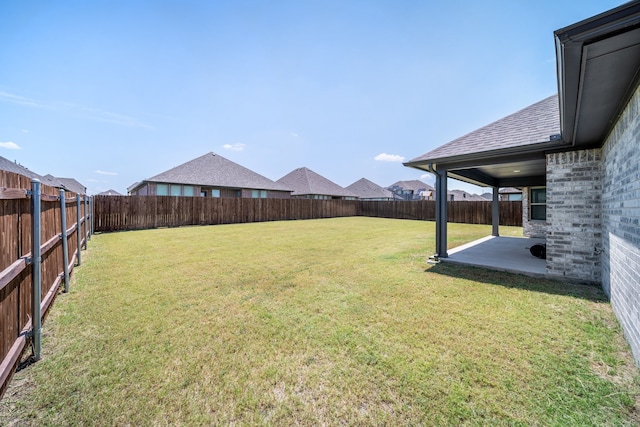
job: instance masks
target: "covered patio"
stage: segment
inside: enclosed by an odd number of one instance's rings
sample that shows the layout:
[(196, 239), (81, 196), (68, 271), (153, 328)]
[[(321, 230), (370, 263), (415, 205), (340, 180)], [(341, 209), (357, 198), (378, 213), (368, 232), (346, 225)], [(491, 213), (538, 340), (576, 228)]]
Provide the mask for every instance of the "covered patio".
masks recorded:
[[(547, 234), (546, 209), (546, 154), (567, 149), (568, 145), (560, 136), (559, 100), (557, 95), (552, 95), (511, 115), (452, 141), (406, 163), (407, 166), (433, 173), (436, 178), (436, 252), (431, 259), (436, 262), (443, 261), (480, 266), (523, 274), (539, 276), (546, 276), (546, 260), (533, 257), (527, 248), (537, 243), (544, 243)], [(448, 215), (446, 195), (449, 177), (483, 187), (492, 187), (492, 234), (486, 238), (448, 251), (447, 230)], [(500, 187), (515, 187), (523, 190), (523, 227), (525, 238), (499, 237), (499, 191)]]
[(545, 239), (539, 238), (488, 236), (483, 238), (452, 249), (448, 251), (448, 257), (440, 258), (441, 261), (459, 264), (482, 267), (494, 270), (522, 274), (534, 277), (546, 277), (546, 260), (534, 257), (529, 250), (532, 245), (545, 243)]

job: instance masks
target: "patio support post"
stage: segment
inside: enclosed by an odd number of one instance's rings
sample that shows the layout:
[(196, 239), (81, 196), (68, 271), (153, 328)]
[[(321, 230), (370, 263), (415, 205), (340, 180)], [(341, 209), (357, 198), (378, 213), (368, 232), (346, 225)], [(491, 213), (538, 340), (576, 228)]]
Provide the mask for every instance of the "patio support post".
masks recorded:
[(432, 169), (436, 176), (436, 252), (435, 256), (436, 260), (440, 258), (444, 258), (448, 257), (447, 248), (447, 222), (448, 218), (447, 211), (447, 171), (445, 170), (440, 171), (435, 169)]
[(492, 210), (492, 236), (499, 237), (499, 187), (493, 187)]

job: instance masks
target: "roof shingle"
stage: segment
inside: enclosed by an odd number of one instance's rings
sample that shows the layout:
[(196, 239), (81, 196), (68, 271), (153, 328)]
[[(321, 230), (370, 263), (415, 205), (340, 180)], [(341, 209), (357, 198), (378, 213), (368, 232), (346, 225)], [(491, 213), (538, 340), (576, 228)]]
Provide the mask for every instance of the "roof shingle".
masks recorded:
[(383, 198), (392, 199), (394, 198), (394, 194), (390, 191), (380, 186), (365, 178), (361, 178), (361, 179), (357, 181), (346, 187), (346, 189), (352, 192), (357, 195), (361, 199), (379, 199)]
[(406, 163), (409, 163), (448, 158), (483, 152), (530, 145), (552, 141), (560, 134), (559, 102), (556, 94), (468, 134), (451, 141)]
[(293, 189), (292, 196), (311, 195), (325, 195), (335, 197), (357, 197), (355, 194), (311, 170), (305, 167), (301, 167), (292, 171), (278, 180), (277, 182), (289, 188)]
[(25, 176), (32, 179), (37, 179), (43, 182), (43, 178), (41, 175), (37, 174), (22, 166), (16, 162), (13, 162), (1, 156), (0, 157), (0, 170), (3, 170)]

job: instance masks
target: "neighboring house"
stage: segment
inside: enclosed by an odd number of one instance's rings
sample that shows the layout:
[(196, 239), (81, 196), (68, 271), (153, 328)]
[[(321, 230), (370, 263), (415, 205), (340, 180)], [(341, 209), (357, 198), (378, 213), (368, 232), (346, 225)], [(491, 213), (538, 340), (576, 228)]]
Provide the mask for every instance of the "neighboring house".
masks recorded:
[(276, 182), (293, 190), (291, 197), (295, 198), (318, 199), (337, 199), (354, 200), (358, 198), (355, 194), (311, 170), (305, 167), (301, 167), (292, 171), (278, 180)]
[[(386, 188), (391, 191), (401, 200), (436, 200), (436, 192), (433, 187), (419, 180), (411, 180), (409, 181), (399, 181)], [(486, 201), (486, 199), (480, 196), (461, 190), (448, 190), (446, 201)]]
[[(475, 194), (471, 194), (465, 191), (461, 190), (449, 190), (447, 193), (447, 201), (481, 201), (485, 202), (488, 200), (483, 197), (479, 195)], [(433, 198), (429, 200), (436, 200)], [(435, 194), (435, 190), (433, 193)]]
[(211, 152), (152, 177), (136, 183), (129, 187), (128, 191), (130, 195), (183, 196), (258, 198), (290, 198), (291, 190), (284, 185), (275, 182), (217, 154)]
[(380, 186), (365, 178), (360, 179), (345, 188), (355, 194), (360, 200), (381, 201), (393, 201), (395, 198), (392, 192)]
[(75, 192), (81, 194), (86, 194), (86, 188), (76, 180), (71, 178), (57, 178), (49, 174), (43, 176), (33, 172), (16, 162), (12, 162), (5, 158), (0, 156), (0, 170), (3, 170), (25, 176), (31, 179), (38, 179), (42, 184), (53, 187)]
[(522, 201), (522, 190), (517, 188), (511, 187), (504, 188), (499, 188), (499, 197), (500, 201)]
[(434, 200), (435, 194), (434, 188), (427, 184), (419, 180), (410, 180), (408, 181), (399, 181), (387, 187), (387, 189), (397, 195), (401, 200)]
[(111, 190), (104, 191), (97, 194), (95, 195), (102, 196), (122, 196), (122, 194), (114, 190), (110, 189)]
[(33, 172), (21, 165), (14, 161), (11, 161), (5, 158), (0, 156), (0, 170), (2, 170), (13, 173), (25, 176), (32, 179), (37, 179), (43, 182), (43, 177)]
[(87, 188), (82, 184), (76, 180), (72, 178), (56, 178), (63, 186), (65, 190), (71, 191), (80, 194), (87, 194)]
[[(446, 194), (447, 176), (494, 188), (494, 210), (498, 205), (498, 187), (517, 187), (522, 189), (524, 231), (526, 235), (546, 238), (546, 271), (548, 276), (601, 284), (620, 322), (637, 362), (640, 362), (640, 47), (640, 1), (636, 0), (555, 32), (559, 93), (496, 122), (446, 144), (410, 161), (404, 165), (436, 173), (436, 192)], [(446, 240), (446, 205), (437, 204), (436, 251), (440, 257), (447, 257)], [(497, 219), (494, 214), (494, 236), (498, 232)]]
[(60, 189), (66, 189), (62, 183), (59, 179), (50, 174), (49, 174), (42, 176), (41, 182), (46, 185)]
[(73, 192), (79, 194), (86, 194), (86, 187), (82, 184), (76, 180), (72, 178), (59, 178), (49, 174), (42, 177), (42, 183), (49, 186)]

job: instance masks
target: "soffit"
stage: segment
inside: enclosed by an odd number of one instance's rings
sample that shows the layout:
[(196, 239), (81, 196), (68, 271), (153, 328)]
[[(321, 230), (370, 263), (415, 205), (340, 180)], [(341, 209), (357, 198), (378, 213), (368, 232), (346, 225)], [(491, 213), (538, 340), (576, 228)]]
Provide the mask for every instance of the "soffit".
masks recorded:
[(582, 82), (582, 89), (580, 94), (576, 121), (574, 131), (576, 145), (592, 145), (601, 144), (615, 121), (618, 111), (622, 106), (640, 67), (640, 28), (605, 40), (584, 46), (583, 53), (585, 59), (581, 78)]
[(555, 32), (556, 42), (562, 135), (563, 140), (577, 147), (600, 146), (612, 128), (633, 90), (638, 85), (638, 73), (640, 69), (640, 1), (634, 1)]

